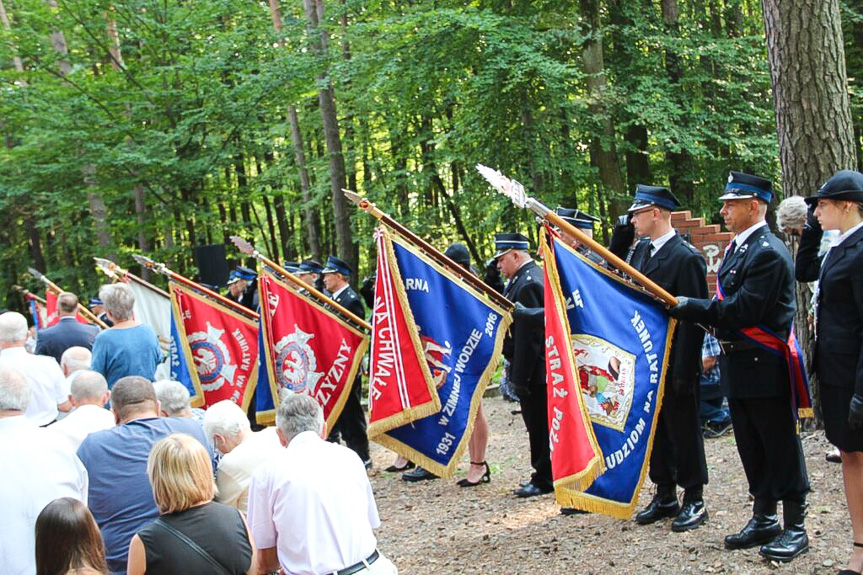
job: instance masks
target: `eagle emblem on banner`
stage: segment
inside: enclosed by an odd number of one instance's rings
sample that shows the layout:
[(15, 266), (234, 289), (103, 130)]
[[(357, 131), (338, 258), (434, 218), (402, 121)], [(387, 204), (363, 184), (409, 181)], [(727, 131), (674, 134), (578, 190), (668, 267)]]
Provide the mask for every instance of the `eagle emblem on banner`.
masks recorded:
[(275, 369), (279, 385), (294, 392), (300, 392), (306, 389), (314, 390), (320, 379), (324, 376), (324, 372), (317, 372), (317, 361), (315, 353), (309, 342), (315, 335), (301, 330), (298, 325), (294, 323), (294, 332), (280, 339), (274, 347), (275, 355)]
[(237, 366), (232, 363), (229, 350), (223, 339), (225, 329), (217, 329), (207, 322), (205, 331), (200, 331), (189, 334), (188, 339), (194, 362), (195, 368), (200, 378), (201, 388), (205, 391), (214, 391), (219, 389), (226, 383), (232, 386), (236, 374)]

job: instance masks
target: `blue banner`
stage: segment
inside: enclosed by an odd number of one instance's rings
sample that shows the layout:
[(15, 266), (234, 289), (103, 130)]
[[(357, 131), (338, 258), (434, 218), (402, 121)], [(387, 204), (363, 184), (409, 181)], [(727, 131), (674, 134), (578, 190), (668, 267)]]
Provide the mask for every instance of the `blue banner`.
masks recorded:
[(615, 275), (593, 263), (555, 237), (554, 253), (571, 334), (571, 341), (584, 402), (607, 470), (584, 492), (570, 493), (582, 508), (628, 518), (635, 506), (647, 467), (664, 387), (667, 355), (675, 324), (668, 316), (663, 305)]
[(172, 380), (180, 382), (189, 390), (190, 396), (194, 397), (197, 393), (189, 368), (187, 364), (185, 355), (182, 350), (181, 341), (176, 322), (175, 314), (171, 313), (171, 320), (170, 365), (170, 376)]
[(436, 474), (446, 477), (451, 476), (468, 444), (474, 420), (486, 386), (498, 363), (504, 335), (511, 320), (509, 314), (448, 270), (439, 265), (396, 234), (391, 234), (391, 243), (397, 266), (398, 289), (403, 288), (419, 333), (424, 355), (439, 395), (441, 410), (435, 414), (385, 432), (375, 440), (416, 462)]

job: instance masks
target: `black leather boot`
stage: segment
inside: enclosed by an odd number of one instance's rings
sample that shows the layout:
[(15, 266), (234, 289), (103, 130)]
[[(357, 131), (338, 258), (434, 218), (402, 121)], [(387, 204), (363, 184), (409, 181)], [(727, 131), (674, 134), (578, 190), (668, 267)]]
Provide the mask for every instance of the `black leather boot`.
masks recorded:
[(776, 512), (777, 505), (775, 501), (756, 500), (753, 507), (753, 515), (747, 524), (739, 533), (726, 536), (725, 541), (725, 548), (730, 550), (750, 548), (770, 542), (781, 533), (781, 529)]
[(692, 530), (697, 528), (707, 521), (708, 515), (703, 499), (702, 491), (699, 487), (698, 489), (687, 489), (684, 495), (683, 503), (679, 512), (672, 523), (671, 530), (674, 532), (683, 532)]
[(804, 502), (797, 502), (783, 501), (783, 509), (784, 529), (779, 537), (761, 547), (760, 554), (767, 559), (783, 562), (790, 561), (799, 555), (809, 551), (809, 540), (804, 528), (804, 519), (808, 505)]
[(657, 491), (650, 503), (640, 512), (636, 516), (636, 522), (642, 525), (651, 524), (664, 518), (675, 517), (678, 513), (680, 508), (678, 503), (675, 485), (669, 486), (658, 486)]

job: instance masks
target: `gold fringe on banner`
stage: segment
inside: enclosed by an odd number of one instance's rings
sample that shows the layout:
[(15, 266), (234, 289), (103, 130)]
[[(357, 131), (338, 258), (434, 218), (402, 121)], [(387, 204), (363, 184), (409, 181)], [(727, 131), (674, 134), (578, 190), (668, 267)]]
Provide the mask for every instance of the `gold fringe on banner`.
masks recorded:
[[(490, 308), (502, 318), (495, 338), (492, 359), (484, 370), (472, 395), (466, 430), (459, 442), (454, 446), (449, 465), (444, 466), (386, 433), (375, 436), (374, 441), (401, 455), (438, 476), (451, 479), (468, 446), (483, 395), (498, 365), (504, 339), (512, 320), (510, 314), (477, 289), (466, 283), (457, 275), (427, 256), (407, 238), (390, 229), (381, 226), (388, 231), (387, 239), (388, 253), (391, 263), (396, 261), (391, 241), (395, 242), (448, 279), (461, 286), (464, 290)], [(394, 276), (397, 289), (403, 307), (410, 313), (405, 288), (396, 262)], [(415, 350), (418, 354), (426, 371), (427, 367), (419, 340), (419, 330), (415, 328), (416, 336)], [(440, 411), (440, 399), (429, 372), (427, 381), (431, 383), (438, 406), (436, 410), (427, 415), (432, 415)], [(411, 312), (410, 316), (411, 326), (416, 326)]]
[[(638, 481), (631, 500), (626, 503), (616, 502), (585, 493), (580, 489), (563, 486), (559, 489), (555, 481), (555, 495), (559, 504), (594, 513), (599, 513), (622, 519), (630, 518), (637, 504), (639, 495), (646, 475), (653, 446), (658, 417), (662, 404), (668, 361), (671, 344), (678, 321), (673, 318), (669, 318), (661, 373), (657, 390), (656, 407), (652, 416), (651, 429), (649, 434), (645, 458), (640, 471)], [(561, 240), (556, 247), (562, 247), (596, 270), (611, 278), (627, 288), (644, 295), (643, 290), (635, 287), (629, 282), (617, 275), (591, 261)], [(590, 479), (595, 480), (596, 476)]]
[[(556, 496), (567, 489), (584, 491), (592, 484), (594, 480), (605, 472), (605, 467), (601, 449), (596, 438), (588, 411), (584, 403), (581, 389), (574, 387), (568, 390), (576, 399), (594, 456), (590, 460), (587, 466), (579, 473), (563, 477), (554, 481)], [(554, 296), (554, 308), (561, 322), (570, 338), (572, 332), (567, 314), (563, 312), (566, 308), (557, 266), (549, 244), (551, 240), (545, 226), (540, 233), (543, 260), (551, 283), (551, 291)], [(577, 360), (572, 353), (571, 338), (565, 347), (571, 366), (576, 369), (576, 373), (571, 374), (571, 381), (578, 381), (577, 366)], [(552, 386), (548, 385), (550, 392)]]
[[(189, 297), (211, 306), (220, 306), (223, 312), (250, 325), (256, 325), (253, 321), (216, 301), (173, 281), (169, 281), (169, 288), (172, 311), (180, 338), (178, 346), (186, 361), (186, 365), (195, 390), (190, 403), (192, 407), (201, 407), (205, 405), (205, 399), (193, 358), (181, 312), (178, 303), (178, 297)], [(243, 395), (241, 406), (243, 410), (247, 411), (249, 404), (254, 397), (257, 384), (258, 370), (252, 370)]]
[[(296, 296), (305, 300), (319, 311), (336, 320), (356, 334), (362, 336), (363, 340), (358, 347), (348, 372), (347, 387), (342, 393), (326, 421), (328, 433), (333, 429), (355, 384), (356, 377), (369, 344), (369, 336), (314, 299), (306, 297), (291, 283), (285, 281), (273, 274), (265, 265), (260, 270), (261, 274)], [(272, 355), (272, 344), (269, 331), (264, 320), (264, 313), (261, 313), (259, 328), (262, 329), (265, 357), (259, 357), (259, 365), (267, 370), (269, 382), (274, 408), (256, 414), (256, 418), (259, 424), (266, 425), (275, 425), (275, 413), (280, 403), (278, 380), (275, 373), (275, 367)]]

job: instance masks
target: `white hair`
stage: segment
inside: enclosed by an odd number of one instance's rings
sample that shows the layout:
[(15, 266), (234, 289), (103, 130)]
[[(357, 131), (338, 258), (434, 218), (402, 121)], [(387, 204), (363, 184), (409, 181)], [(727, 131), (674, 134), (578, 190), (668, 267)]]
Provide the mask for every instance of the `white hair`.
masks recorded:
[(175, 416), (190, 410), (190, 394), (188, 390), (182, 383), (172, 380), (161, 380), (153, 383), (154, 388), (162, 410), (170, 416)]
[(25, 377), (10, 364), (0, 361), (0, 410), (17, 410), (23, 412), (27, 409), (31, 395), (31, 386)]
[(132, 316), (135, 299), (134, 293), (128, 285), (121, 282), (103, 285), (99, 291), (99, 298), (103, 301), (105, 310), (117, 321), (129, 320)]
[(317, 401), (309, 395), (293, 393), (288, 390), (283, 390), (280, 394), (280, 404), (276, 413), (276, 422), (277, 426), (288, 441), (292, 440), (296, 435), (306, 431), (313, 431), (320, 434), (324, 427), (323, 409)]
[(91, 367), (92, 352), (86, 348), (81, 346), (74, 346), (65, 350), (61, 357), (60, 366), (69, 373), (80, 370), (87, 370)]
[(28, 333), (28, 327), (26, 318), (22, 314), (15, 312), (6, 312), (0, 315), (0, 343), (14, 344), (15, 343), (22, 343), (26, 341)]
[(214, 444), (214, 436), (218, 434), (226, 438), (235, 438), (242, 432), (246, 432), (250, 431), (250, 423), (247, 415), (242, 408), (230, 400), (223, 400), (209, 407), (206, 411), (203, 420), (203, 426), (204, 432), (208, 439)]
[(71, 384), (71, 395), (75, 402), (80, 403), (86, 400), (99, 400), (108, 390), (107, 382), (104, 376), (100, 373), (88, 370), (84, 370), (77, 374)]
[(779, 205), (776, 212), (777, 224), (780, 230), (786, 233), (790, 229), (803, 228), (807, 221), (808, 207), (804, 200), (801, 196), (792, 196), (783, 200)]

